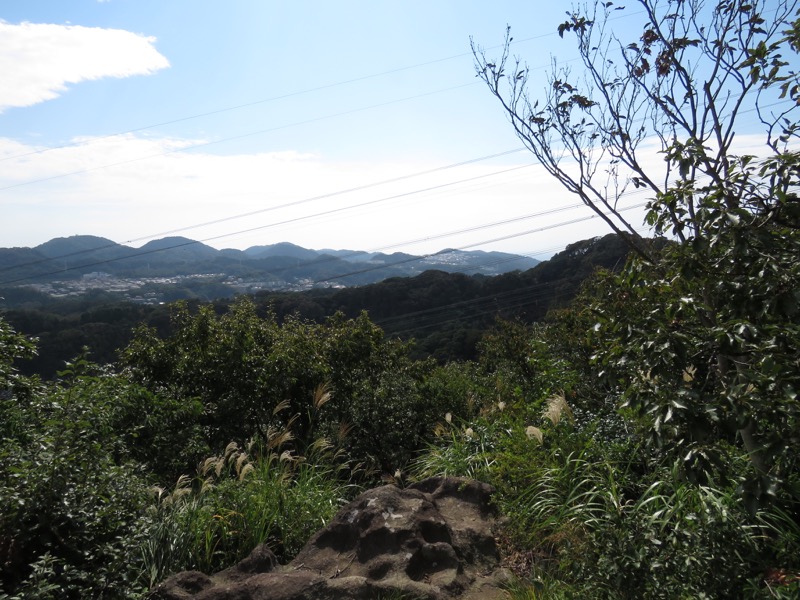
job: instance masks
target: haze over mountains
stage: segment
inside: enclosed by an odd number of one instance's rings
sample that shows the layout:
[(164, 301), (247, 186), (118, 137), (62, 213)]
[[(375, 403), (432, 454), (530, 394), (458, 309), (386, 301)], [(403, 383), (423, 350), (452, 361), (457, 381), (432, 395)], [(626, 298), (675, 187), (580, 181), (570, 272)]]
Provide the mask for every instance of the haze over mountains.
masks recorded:
[(527, 257), (499, 252), (444, 250), (432, 255), (417, 256), (400, 252), (389, 254), (352, 250), (308, 249), (286, 242), (269, 245), (254, 246), (244, 250), (228, 249), (218, 250), (202, 243), (183, 237), (168, 237), (151, 241), (139, 248), (122, 245), (102, 237), (80, 235), (64, 238), (56, 238), (33, 248), (0, 248), (0, 286), (11, 286), (58, 280), (79, 279), (87, 275), (98, 274), (124, 278), (148, 277), (168, 277), (212, 274), (260, 282), (270, 289), (290, 289), (298, 286), (325, 285), (347, 286), (368, 284), (396, 276), (411, 276), (433, 269), (449, 272), (492, 275), (531, 268), (541, 261)]

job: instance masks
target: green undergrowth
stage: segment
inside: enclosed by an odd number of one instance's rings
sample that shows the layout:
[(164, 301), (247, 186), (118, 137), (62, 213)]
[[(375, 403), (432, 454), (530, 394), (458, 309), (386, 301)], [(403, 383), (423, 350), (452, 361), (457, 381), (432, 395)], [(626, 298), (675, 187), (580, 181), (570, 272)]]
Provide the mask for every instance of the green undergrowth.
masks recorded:
[[(736, 479), (722, 484), (697, 485), (688, 481), (674, 465), (659, 464), (635, 434), (610, 440), (598, 434), (610, 425), (586, 422), (579, 426), (563, 394), (535, 403), (541, 412), (534, 420), (529, 409), (504, 405), (469, 421), (445, 419), (437, 426), (438, 439), (413, 464), (413, 476), (449, 475), (471, 477), (487, 481), (496, 487), (495, 501), (504, 519), (505, 534), (511, 539), (515, 552), (526, 554), (531, 560), (516, 569), (517, 578), (508, 590), (511, 598), (663, 598), (792, 597), (799, 587), (792, 574), (797, 567), (800, 537), (796, 521), (779, 506), (765, 507), (754, 515), (747, 512)], [(768, 573), (789, 573), (781, 585), (770, 587)], [(742, 456), (738, 469), (747, 472), (748, 461)]]

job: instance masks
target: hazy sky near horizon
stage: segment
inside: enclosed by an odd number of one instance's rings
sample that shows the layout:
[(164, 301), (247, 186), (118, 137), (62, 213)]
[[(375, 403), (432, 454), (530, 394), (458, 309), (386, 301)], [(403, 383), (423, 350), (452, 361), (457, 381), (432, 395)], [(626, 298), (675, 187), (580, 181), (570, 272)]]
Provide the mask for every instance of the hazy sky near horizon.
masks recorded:
[[(545, 175), (515, 137), (499, 105), (475, 76), (469, 37), (493, 53), (511, 24), (515, 51), (541, 77), (555, 55), (561, 63), (576, 59), (574, 42), (555, 33), (569, 6), (563, 2), (419, 0), (401, 2), (232, 0), (4, 0), (0, 5), (0, 69), (4, 74), (0, 106), (0, 247), (34, 246), (53, 238), (87, 233), (135, 246), (166, 235), (181, 235), (220, 248), (239, 248), (287, 241), (311, 248), (432, 252), (445, 247), (493, 249), (545, 257), (573, 241), (608, 232), (598, 219)], [(634, 18), (622, 14), (618, 27), (630, 27)]]

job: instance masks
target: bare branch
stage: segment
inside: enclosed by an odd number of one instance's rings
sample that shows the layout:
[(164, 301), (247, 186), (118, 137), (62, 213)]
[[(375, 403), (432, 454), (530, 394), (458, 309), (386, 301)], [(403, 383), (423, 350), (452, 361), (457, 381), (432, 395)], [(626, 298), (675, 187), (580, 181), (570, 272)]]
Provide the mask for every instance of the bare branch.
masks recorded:
[[(702, 0), (637, 0), (644, 13), (640, 37), (625, 41), (614, 35), (611, 19), (622, 9), (609, 2), (596, 2), (591, 9), (573, 10), (557, 32), (575, 36), (583, 68), (579, 77), (554, 63), (540, 95), (531, 96), (528, 68), (510, 53), (512, 39), (508, 30), (500, 59), (490, 60), (476, 43), (472, 44), (477, 74), (501, 104), (517, 135), (550, 175), (578, 197), (645, 258), (650, 258), (646, 243), (619, 210), (618, 199), (630, 186), (647, 189), (653, 194), (648, 219), (657, 233), (669, 231), (682, 241), (704, 235), (698, 224), (698, 212), (711, 188), (728, 210), (738, 209), (745, 191), (758, 188), (758, 173), (743, 169), (732, 147), (746, 109), (755, 111), (765, 128), (767, 147), (775, 150), (800, 134), (788, 115), (800, 105), (800, 78), (781, 53), (800, 51), (800, 21), (797, 0), (720, 0), (708, 5)], [(654, 141), (666, 160), (655, 169), (644, 145)], [(791, 105), (767, 112), (764, 105), (779, 98), (789, 98)]]

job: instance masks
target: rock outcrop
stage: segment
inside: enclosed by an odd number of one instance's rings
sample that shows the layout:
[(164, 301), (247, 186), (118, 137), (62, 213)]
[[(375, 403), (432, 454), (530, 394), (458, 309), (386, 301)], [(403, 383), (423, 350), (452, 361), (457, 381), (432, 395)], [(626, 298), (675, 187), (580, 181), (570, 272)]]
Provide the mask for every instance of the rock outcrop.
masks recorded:
[(457, 478), (432, 478), (402, 489), (391, 484), (368, 491), (341, 509), (328, 526), (316, 533), (292, 562), (280, 567), (267, 547), (257, 547), (248, 558), (231, 568), (210, 576), (197, 572), (184, 572), (169, 578), (155, 590), (152, 597), (162, 600), (364, 600), (385, 597), (396, 597), (441, 600), (456, 598), (473, 600), (505, 597), (500, 587), (507, 575), (500, 565), (493, 532), (497, 517), (490, 503), (491, 485)]

